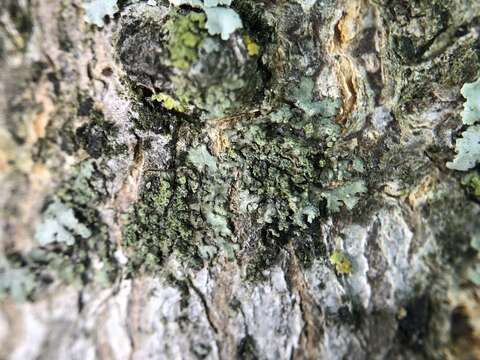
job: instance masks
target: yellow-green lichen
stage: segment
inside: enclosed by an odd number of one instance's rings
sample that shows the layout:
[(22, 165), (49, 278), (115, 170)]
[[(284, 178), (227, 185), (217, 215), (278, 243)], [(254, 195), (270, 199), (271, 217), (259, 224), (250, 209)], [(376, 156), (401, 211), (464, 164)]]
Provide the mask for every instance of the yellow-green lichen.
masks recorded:
[(330, 260), (331, 264), (335, 266), (335, 269), (338, 274), (345, 275), (350, 275), (352, 272), (352, 265), (351, 261), (347, 255), (344, 252), (336, 250), (337, 251), (334, 251), (330, 257)]
[(182, 113), (186, 111), (186, 105), (180, 101), (177, 100), (165, 93), (158, 93), (153, 95), (152, 95), (151, 99), (160, 102), (165, 109), (169, 110), (173, 110)]
[(172, 12), (171, 18), (165, 23), (165, 29), (167, 32), (167, 47), (169, 51), (172, 65), (181, 69), (186, 69), (190, 67), (192, 63), (198, 59), (198, 48), (201, 44), (207, 35), (205, 29), (206, 18), (204, 13), (191, 12), (185, 15), (182, 15), (176, 12)]
[(260, 45), (257, 44), (250, 36), (246, 35), (243, 38), (245, 43), (246, 49), (247, 47), (247, 52), (249, 56), (256, 56), (260, 55), (261, 49)]

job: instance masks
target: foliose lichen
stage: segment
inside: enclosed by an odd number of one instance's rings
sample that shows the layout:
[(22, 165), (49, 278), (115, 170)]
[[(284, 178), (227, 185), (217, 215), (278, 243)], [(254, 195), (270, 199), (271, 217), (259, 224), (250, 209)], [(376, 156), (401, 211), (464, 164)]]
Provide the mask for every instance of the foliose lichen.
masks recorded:
[(112, 17), (119, 9), (117, 4), (117, 0), (84, 0), (85, 16), (85, 21), (94, 24), (100, 28), (104, 26), (104, 17), (108, 16)]
[[(166, 13), (154, 8), (127, 11), (123, 17), (124, 26), (119, 34), (117, 45), (121, 60), (134, 86), (150, 89), (154, 93), (169, 97), (160, 102), (169, 110), (181, 110), (191, 116), (199, 117), (199, 121), (223, 117), (240, 109), (251, 107), (253, 100), (261, 91), (262, 78), (256, 57), (251, 55), (241, 33), (230, 33), (234, 28), (225, 29), (223, 23), (208, 23), (208, 14), (213, 11), (234, 11), (228, 8), (205, 7), (204, 12), (173, 8)], [(227, 32), (230, 41), (226, 42), (211, 32), (215, 24), (219, 25), (218, 29), (224, 36)], [(251, 53), (253, 43), (249, 42)], [(157, 54), (153, 59), (151, 53)]]
[(100, 219), (97, 206), (105, 194), (104, 181), (103, 177), (92, 160), (87, 160), (75, 166), (70, 176), (65, 180), (52, 198), (48, 200), (46, 207), (42, 214), (42, 218), (36, 228), (36, 234), (37, 246), (25, 253), (7, 251), (5, 257), (0, 258), (0, 298), (9, 296), (19, 301), (34, 298), (52, 283), (64, 282), (70, 284), (84, 285), (91, 282), (107, 287), (117, 274), (118, 265), (114, 257), (115, 246), (109, 242), (106, 227)]
[(452, 162), (447, 162), (447, 167), (454, 170), (462, 171), (466, 171), (475, 167), (480, 160), (480, 126), (474, 124), (480, 121), (480, 79), (473, 83), (466, 83), (462, 88), (462, 94), (466, 99), (462, 116), (463, 123), (470, 126), (462, 133), (462, 138), (457, 139), (455, 149), (457, 154)]
[[(165, 169), (149, 170), (145, 176), (138, 201), (131, 212), (124, 233), (125, 245), (129, 250), (130, 270), (159, 268), (172, 254), (190, 266), (201, 266), (217, 257), (232, 259), (241, 251), (246, 251), (247, 277), (261, 278), (262, 270), (270, 266), (290, 242), (303, 266), (309, 266), (314, 256), (326, 256), (326, 249), (317, 239), (319, 224), (330, 215), (354, 209), (367, 187), (363, 174), (366, 168), (355, 152), (347, 151), (339, 141), (342, 130), (336, 119), (342, 102), (338, 99), (319, 98), (315, 91), (314, 73), (320, 64), (309, 47), (315, 46), (309, 33), (292, 34), (287, 31), (294, 21), (303, 21), (300, 5), (285, 4), (283, 11), (293, 17), (280, 17), (291, 22), (278, 24), (282, 39), (289, 36), (292, 43), (299, 39), (299, 47), (289, 49), (291, 58), (271, 60), (280, 50), (265, 42), (268, 36), (249, 33), (249, 29), (258, 27), (259, 22), (268, 26), (270, 19), (245, 18), (245, 32), (231, 34), (229, 43), (207, 33), (198, 44), (198, 56), (189, 67), (181, 68), (168, 65), (169, 51), (158, 50), (161, 58), (152, 68), (158, 69), (152, 84), (162, 95), (162, 101), (186, 99), (188, 119), (161, 112), (141, 124), (143, 130), (165, 131), (171, 138), (172, 160)], [(185, 19), (191, 10), (186, 8), (181, 11), (171, 9), (165, 16)], [(131, 80), (136, 82), (144, 76), (138, 71), (133, 70)], [(137, 34), (143, 32), (141, 22), (137, 21), (134, 26)], [(269, 91), (259, 88), (269, 76)], [(261, 95), (253, 107), (252, 94)], [(128, 71), (134, 65), (127, 60), (124, 65)], [(259, 65), (259, 61), (268, 62), (268, 68)], [(127, 50), (119, 43), (120, 52)], [(240, 10), (247, 3), (240, 2)]]

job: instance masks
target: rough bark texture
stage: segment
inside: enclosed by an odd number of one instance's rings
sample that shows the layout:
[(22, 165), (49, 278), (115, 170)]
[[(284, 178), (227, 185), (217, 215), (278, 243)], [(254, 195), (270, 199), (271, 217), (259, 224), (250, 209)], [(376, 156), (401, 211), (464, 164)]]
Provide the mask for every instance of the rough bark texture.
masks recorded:
[(480, 358), (480, 294), (471, 275), (479, 260), (474, 244), (480, 238), (479, 195), (461, 173), (450, 170), (444, 165), (453, 158), (455, 141), (462, 129), (460, 88), (480, 75), (480, 3), (476, 0), (298, 0), (235, 0), (231, 6), (240, 16), (244, 25), (225, 40), (206, 32), (204, 11), (186, 6), (175, 8), (166, 1), (118, 1), (119, 11), (100, 28), (85, 21), (84, 0), (1, 0), (0, 11), (0, 359), (24, 359), (476, 359)]

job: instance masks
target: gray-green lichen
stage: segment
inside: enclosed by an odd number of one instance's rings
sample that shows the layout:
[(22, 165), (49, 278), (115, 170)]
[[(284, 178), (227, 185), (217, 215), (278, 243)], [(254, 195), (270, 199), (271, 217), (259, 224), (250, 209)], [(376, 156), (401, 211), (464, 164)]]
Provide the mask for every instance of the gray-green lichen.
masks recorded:
[(75, 241), (74, 235), (78, 235), (82, 238), (87, 238), (91, 236), (90, 230), (83, 224), (81, 224), (75, 216), (72, 209), (59, 202), (58, 200), (49, 205), (43, 215), (45, 217), (36, 229), (35, 239), (41, 247), (50, 243), (55, 242), (65, 243), (67, 245), (73, 245)]
[[(40, 293), (51, 283), (62, 282), (81, 285), (94, 281), (98, 284), (106, 286), (112, 281), (118, 271), (118, 267), (114, 258), (114, 249), (108, 238), (106, 226), (102, 223), (97, 207), (105, 193), (103, 178), (92, 159), (81, 163), (74, 167), (72, 173), (61, 185), (52, 199), (48, 201), (35, 230), (35, 239), (37, 243), (33, 249), (25, 253), (7, 252), (5, 257), (0, 258), (0, 297), (10, 296), (21, 301), (34, 298)], [(96, 262), (96, 266), (90, 265)]]

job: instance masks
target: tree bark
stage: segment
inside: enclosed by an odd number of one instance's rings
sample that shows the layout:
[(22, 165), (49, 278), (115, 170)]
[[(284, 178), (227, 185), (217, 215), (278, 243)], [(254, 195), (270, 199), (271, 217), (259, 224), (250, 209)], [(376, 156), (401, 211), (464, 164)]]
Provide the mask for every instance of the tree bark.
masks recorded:
[(480, 237), (479, 194), (466, 179), (478, 175), (476, 168), (465, 174), (445, 167), (454, 156), (454, 145), (462, 130), (462, 85), (480, 77), (480, 4), (477, 0), (413, 1), (369, 0), (237, 0), (220, 6), (238, 13), (243, 24), (224, 39), (210, 32), (213, 16), (208, 8), (172, 5), (167, 1), (118, 1), (118, 10), (95, 26), (85, 17), (87, 0), (3, 0), (0, 9), (0, 323), (0, 359), (480, 359), (480, 294), (473, 275), (479, 263), (477, 250)]

